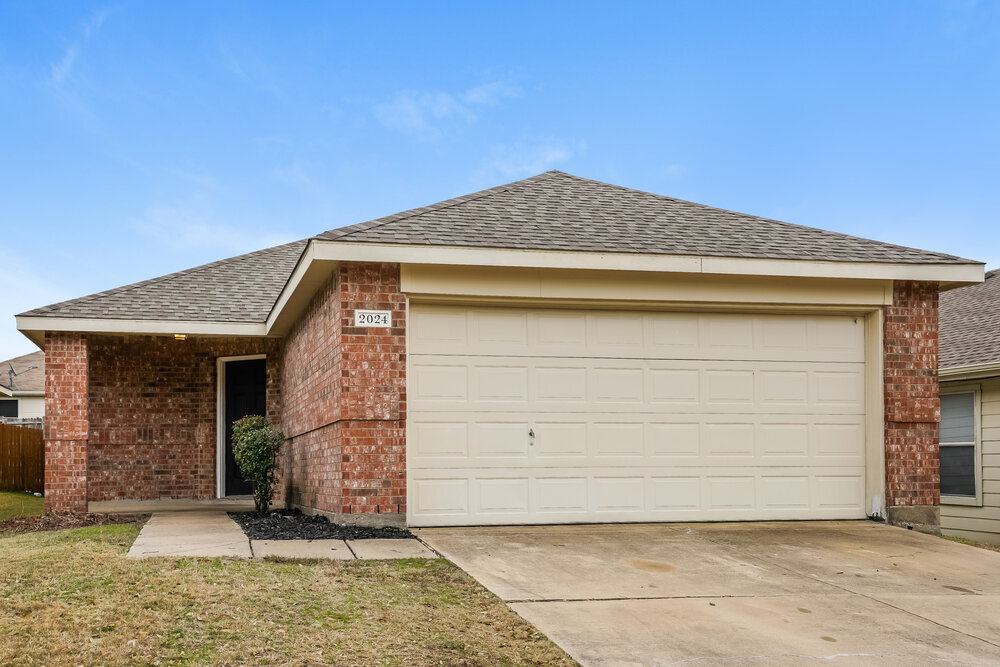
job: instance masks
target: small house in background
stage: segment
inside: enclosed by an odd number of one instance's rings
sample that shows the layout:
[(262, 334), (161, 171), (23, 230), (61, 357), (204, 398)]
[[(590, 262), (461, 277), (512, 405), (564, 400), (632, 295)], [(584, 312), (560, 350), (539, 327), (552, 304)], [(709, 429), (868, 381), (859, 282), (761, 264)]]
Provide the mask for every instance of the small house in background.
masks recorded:
[(44, 416), (45, 354), (40, 350), (35, 352), (0, 362), (0, 418), (40, 418)]
[(987, 272), (985, 282), (942, 293), (940, 307), (940, 353), (939, 370), (941, 397), (940, 458), (941, 466), (941, 527), (944, 534), (1000, 544), (1000, 270)]

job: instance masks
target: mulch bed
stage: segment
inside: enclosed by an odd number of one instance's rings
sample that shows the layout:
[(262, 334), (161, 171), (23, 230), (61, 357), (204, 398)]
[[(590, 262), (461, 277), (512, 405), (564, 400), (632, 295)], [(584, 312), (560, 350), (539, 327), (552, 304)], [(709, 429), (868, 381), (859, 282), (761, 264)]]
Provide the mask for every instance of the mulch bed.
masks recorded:
[(59, 530), (91, 526), (123, 524), (142, 522), (149, 518), (149, 514), (69, 513), (50, 513), (37, 516), (23, 517), (0, 521), (0, 535), (16, 533)]
[(379, 528), (331, 523), (326, 516), (306, 515), (297, 510), (289, 510), (279, 509), (262, 516), (254, 512), (230, 512), (229, 516), (240, 525), (248, 537), (255, 540), (302, 540), (335, 539), (353, 540), (364, 539), (415, 539), (415, 535), (404, 529), (387, 527)]

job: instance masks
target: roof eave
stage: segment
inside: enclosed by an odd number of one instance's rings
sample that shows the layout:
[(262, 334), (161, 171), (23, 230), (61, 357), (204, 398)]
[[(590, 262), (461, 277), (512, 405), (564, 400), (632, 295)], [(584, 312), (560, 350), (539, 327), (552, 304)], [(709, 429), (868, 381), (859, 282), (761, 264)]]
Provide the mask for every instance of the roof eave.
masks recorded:
[(1000, 360), (991, 362), (943, 368), (940, 368), (938, 372), (940, 380), (944, 381), (981, 379), (1000, 375)]
[(547, 250), (333, 241), (314, 239), (309, 242), (313, 261), (339, 262), (346, 261), (483, 266), (695, 273), (737, 275), (931, 281), (957, 286), (983, 282), (985, 265), (981, 263), (898, 263), (848, 262), (684, 255)]

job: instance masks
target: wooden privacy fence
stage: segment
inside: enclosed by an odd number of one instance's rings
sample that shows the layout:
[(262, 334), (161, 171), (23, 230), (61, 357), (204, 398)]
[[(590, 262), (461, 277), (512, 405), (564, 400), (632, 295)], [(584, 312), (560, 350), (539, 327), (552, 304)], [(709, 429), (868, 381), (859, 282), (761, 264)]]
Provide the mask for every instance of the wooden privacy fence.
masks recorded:
[(43, 431), (39, 429), (0, 423), (0, 490), (28, 491), (39, 492), (44, 491), (44, 442)]

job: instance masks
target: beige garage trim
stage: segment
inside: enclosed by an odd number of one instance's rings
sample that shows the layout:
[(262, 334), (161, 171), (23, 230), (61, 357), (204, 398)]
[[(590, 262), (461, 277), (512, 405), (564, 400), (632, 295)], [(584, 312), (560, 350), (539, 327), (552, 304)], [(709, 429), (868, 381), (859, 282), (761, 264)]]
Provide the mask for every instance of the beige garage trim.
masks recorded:
[(853, 315), (661, 312), (448, 305), (412, 303), (409, 323), (408, 502), (410, 525), (441, 525), (618, 521), (862, 518), (866, 515), (866, 317)]

